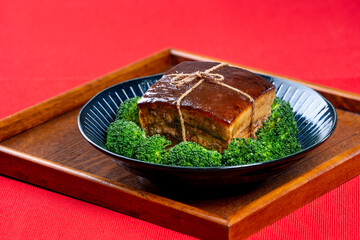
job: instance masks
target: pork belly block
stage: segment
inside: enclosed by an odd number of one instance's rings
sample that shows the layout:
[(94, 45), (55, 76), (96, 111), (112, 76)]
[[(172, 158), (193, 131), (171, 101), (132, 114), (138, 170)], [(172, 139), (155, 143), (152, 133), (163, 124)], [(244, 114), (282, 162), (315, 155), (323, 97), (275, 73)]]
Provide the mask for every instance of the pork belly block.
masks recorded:
[[(235, 138), (248, 138), (251, 132), (251, 128), (256, 129), (262, 126), (262, 122), (267, 119), (271, 112), (271, 105), (275, 97), (275, 87), (271, 83), (259, 76), (246, 70), (240, 68), (229, 66), (224, 66), (210, 72), (221, 75), (225, 78), (221, 82), (247, 94), (247, 96), (227, 87), (205, 79), (199, 86), (195, 88), (180, 101), (180, 110), (183, 117), (187, 142), (188, 141), (196, 142), (209, 149), (214, 149), (221, 152), (226, 149), (228, 144)], [(183, 62), (166, 72), (163, 77), (150, 88), (138, 102), (138, 107), (140, 111), (140, 121), (143, 129), (149, 136), (157, 134), (164, 136), (175, 143), (182, 141), (182, 129), (178, 110), (176, 104), (178, 100), (184, 93), (195, 85), (202, 78), (195, 78), (191, 81), (180, 86), (171, 83), (172, 76), (166, 76), (170, 74), (189, 73), (193, 73), (197, 71), (205, 71), (219, 64), (215, 62)], [(254, 101), (254, 106), (249, 97), (249, 95)]]

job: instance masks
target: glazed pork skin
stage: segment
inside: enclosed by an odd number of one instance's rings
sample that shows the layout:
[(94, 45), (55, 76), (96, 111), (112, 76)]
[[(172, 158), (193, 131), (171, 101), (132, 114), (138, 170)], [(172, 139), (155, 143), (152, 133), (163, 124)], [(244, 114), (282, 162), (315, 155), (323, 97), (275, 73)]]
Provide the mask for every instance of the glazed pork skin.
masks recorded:
[[(253, 123), (251, 121), (253, 112), (253, 105), (250, 99), (244, 95), (237, 92), (226, 87), (206, 80), (188, 94), (180, 103), (181, 112), (183, 116), (187, 141), (196, 142), (209, 149), (213, 149), (222, 152), (233, 139), (238, 137), (249, 138), (251, 131), (251, 123), (255, 129), (261, 127), (263, 122), (270, 115), (271, 109), (271, 105), (275, 97), (275, 88), (271, 83), (259, 76), (246, 70), (240, 68), (229, 66), (224, 66), (210, 73), (220, 73), (224, 78), (223, 83), (240, 90), (251, 96), (255, 101), (255, 111)], [(142, 127), (148, 136), (158, 134), (164, 136), (170, 140), (175, 144), (182, 141), (182, 135), (180, 119), (176, 104), (177, 100), (189, 89), (195, 85), (200, 79), (196, 79), (186, 84), (179, 86), (170, 83), (171, 77), (165, 75), (176, 73), (192, 73), (198, 71), (205, 71), (220, 63), (212, 62), (183, 62), (166, 72), (163, 77), (150, 88), (138, 102), (138, 107), (140, 111), (140, 120)]]

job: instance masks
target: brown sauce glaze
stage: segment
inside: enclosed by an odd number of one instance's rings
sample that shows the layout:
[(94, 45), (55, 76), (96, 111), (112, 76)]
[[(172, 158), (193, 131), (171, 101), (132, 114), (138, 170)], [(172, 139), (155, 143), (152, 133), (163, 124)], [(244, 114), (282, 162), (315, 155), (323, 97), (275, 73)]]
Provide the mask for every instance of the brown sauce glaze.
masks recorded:
[[(221, 122), (226, 125), (231, 125), (233, 121), (247, 106), (252, 105), (251, 100), (245, 96), (224, 86), (209, 81), (205, 81), (196, 88), (191, 91), (181, 102), (181, 108), (188, 108), (203, 112), (217, 121)], [(200, 62), (192, 61), (190, 62), (183, 62), (166, 72), (164, 76), (150, 88), (138, 102), (139, 108), (144, 107), (149, 104), (163, 105), (163, 104), (176, 106), (176, 102), (186, 91), (194, 86), (200, 79), (195, 79), (191, 82), (180, 86), (176, 86), (170, 82), (171, 78), (165, 75), (177, 73), (192, 73), (198, 71), (204, 71), (220, 64), (216, 62)], [(220, 74), (224, 76), (222, 83), (240, 90), (251, 96), (254, 100), (262, 94), (274, 88), (272, 84), (263, 78), (246, 70), (230, 66), (225, 66), (210, 72)]]

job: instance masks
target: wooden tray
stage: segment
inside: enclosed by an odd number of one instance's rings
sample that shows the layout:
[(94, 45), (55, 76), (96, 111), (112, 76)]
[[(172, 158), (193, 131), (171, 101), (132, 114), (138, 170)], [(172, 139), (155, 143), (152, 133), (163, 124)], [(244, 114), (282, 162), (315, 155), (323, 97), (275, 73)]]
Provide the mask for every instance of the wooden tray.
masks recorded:
[[(359, 174), (360, 168), (360, 96), (334, 89), (291, 79), (309, 86), (320, 92), (324, 96), (337, 108), (338, 122), (335, 132), (325, 143), (307, 155), (303, 159), (280, 174), (251, 189), (236, 189), (220, 194), (201, 196), (189, 194), (178, 194), (156, 187), (146, 180), (129, 173), (101, 154), (83, 139), (77, 127), (77, 115), (82, 105), (101, 90), (112, 85), (132, 78), (159, 73), (184, 60), (220, 60), (206, 58), (176, 50), (170, 49), (160, 52), (105, 76), (87, 83), (79, 87), (8, 117), (0, 121), (0, 173), (27, 182), (151, 222), (187, 234), (204, 239), (243, 239)], [(254, 72), (265, 73), (254, 69), (249, 69)]]

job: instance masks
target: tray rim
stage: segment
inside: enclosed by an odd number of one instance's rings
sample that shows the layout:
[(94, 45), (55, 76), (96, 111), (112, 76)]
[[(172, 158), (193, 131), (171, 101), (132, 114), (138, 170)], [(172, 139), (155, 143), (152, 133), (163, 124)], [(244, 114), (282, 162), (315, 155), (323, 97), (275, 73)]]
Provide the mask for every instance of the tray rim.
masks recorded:
[[(241, 237), (245, 237), (270, 224), (264, 223), (258, 227), (254, 228), (250, 231), (242, 228), (243, 222), (250, 218), (256, 218), (256, 212), (264, 210), (268, 206), (266, 202), (285, 198), (288, 194), (297, 190), (301, 186), (310, 187), (311, 183), (309, 175), (321, 182), (325, 174), (329, 173), (329, 166), (336, 170), (340, 171), (339, 166), (344, 163), (348, 164), (355, 163), (357, 164), (360, 159), (360, 144), (356, 147), (349, 150), (307, 172), (301, 178), (297, 178), (266, 194), (245, 207), (240, 211), (232, 214), (226, 219), (198, 208), (146, 192), (135, 190), (121, 184), (110, 181), (99, 176), (88, 173), (63, 165), (3, 146), (1, 142), (13, 136), (73, 110), (84, 104), (88, 99), (81, 98), (80, 100), (73, 102), (71, 106), (67, 106), (56, 112), (52, 113), (47, 116), (42, 116), (34, 121), (26, 125), (22, 125), (20, 121), (39, 109), (53, 104), (57, 104), (65, 99), (72, 99), (78, 95), (81, 89), (89, 89), (98, 87), (97, 82), (102, 81), (106, 82), (106, 78), (118, 74), (122, 75), (122, 81), (131, 75), (126, 73), (152, 61), (162, 61), (169, 62), (178, 61), (173, 58), (189, 58), (195, 60), (201, 60), (222, 61), (220, 60), (201, 56), (174, 49), (166, 49), (149, 57), (123, 68), (70, 90), (64, 93), (44, 101), (31, 107), (0, 120), (0, 166), (3, 160), (15, 159), (26, 162), (35, 166), (41, 166), (51, 171), (65, 173), (79, 179), (84, 179), (99, 185), (117, 189), (125, 195), (134, 197), (148, 203), (162, 204), (175, 213), (180, 214), (184, 214), (184, 210), (188, 210), (183, 217), (189, 219), (202, 219), (202, 223), (211, 224), (218, 230), (218, 235), (219, 239), (238, 238), (238, 235), (241, 231)], [(291, 78), (269, 73), (237, 64), (230, 64), (242, 67), (261, 74), (266, 74), (301, 83), (318, 91), (326, 98), (324, 94), (330, 97), (329, 101), (339, 99), (346, 99), (345, 104), (334, 107), (356, 113), (360, 113), (357, 107), (353, 112), (348, 103), (360, 103), (360, 95), (339, 90)], [(31, 182), (26, 173), (19, 174), (15, 169), (3, 169), (0, 173), (23, 181), (32, 183), (45, 188), (68, 195), (68, 193), (56, 190), (53, 186), (45, 186), (38, 182)], [(160, 222), (149, 221), (156, 224), (195, 236), (199, 233), (195, 233), (188, 229), (182, 229), (177, 226), (172, 227)], [(335, 180), (330, 190), (351, 178)], [(4, 132), (1, 129), (10, 128), (14, 126), (15, 130)], [(347, 175), (354, 177), (358, 174), (354, 170)], [(276, 220), (290, 213), (289, 212), (281, 214)], [(322, 191), (317, 193), (318, 197), (326, 192)], [(301, 202), (297, 208), (302, 206), (308, 203)], [(169, 200), (174, 201), (175, 205), (169, 204)], [(147, 216), (141, 217), (137, 218), (147, 220)], [(126, 214), (131, 215), (131, 212), (127, 212), (119, 211)], [(79, 196), (74, 196), (70, 196), (84, 200)], [(279, 196), (279, 192), (284, 193)], [(316, 176), (311, 174), (318, 173)], [(102, 91), (97, 89), (96, 92)]]
[[(317, 91), (325, 98), (336, 108), (360, 114), (360, 94), (350, 92), (321, 85), (274, 73), (269, 72), (246, 66), (218, 59), (190, 53), (185, 51), (169, 48), (167, 48), (144, 58), (136, 62), (132, 63), (92, 80), (72, 89), (41, 102), (1, 119), (0, 120), (0, 143), (9, 138), (24, 131), (72, 110), (85, 104), (93, 96), (100, 91), (119, 82), (109, 80), (113, 75), (119, 75), (122, 81), (137, 77), (143, 77), (135, 72), (141, 65), (146, 66), (155, 61), (160, 63), (159, 69), (162, 65), (164, 61), (170, 64), (177, 61), (175, 58), (179, 59), (189, 59), (201, 61), (211, 61), (224, 62), (236, 66), (247, 69), (256, 73), (261, 74), (269, 75), (300, 83)], [(51, 113), (46, 116), (38, 114), (34, 117), (34, 112), (39, 113), (39, 109), (45, 109)], [(62, 106), (53, 112), (49, 109), (54, 105)], [(108, 80), (108, 84), (99, 84), (104, 78)], [(67, 100), (72, 104), (62, 104), (65, 99), (71, 99)], [(32, 120), (21, 124), (21, 119), (25, 119)], [(153, 74), (159, 73), (157, 68), (153, 70)], [(85, 88), (86, 95), (81, 94)], [(341, 100), (340, 104), (335, 101)]]

